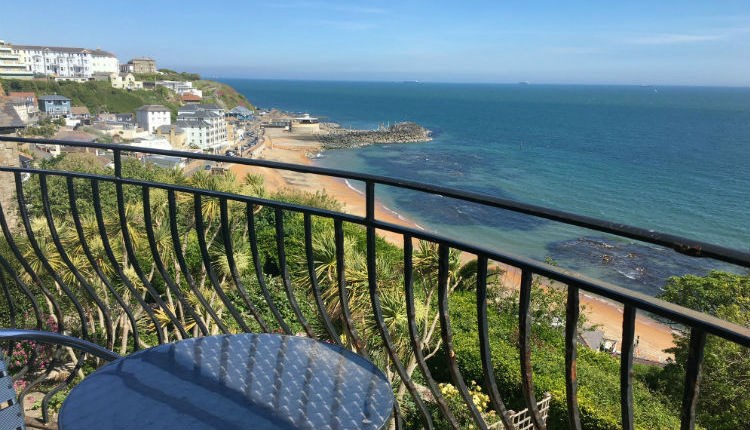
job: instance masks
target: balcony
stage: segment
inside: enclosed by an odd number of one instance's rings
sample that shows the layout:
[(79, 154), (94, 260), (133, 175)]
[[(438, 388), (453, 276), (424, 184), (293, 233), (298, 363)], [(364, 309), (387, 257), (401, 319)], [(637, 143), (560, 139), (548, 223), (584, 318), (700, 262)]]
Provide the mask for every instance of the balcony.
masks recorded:
[[(675, 324), (689, 346), (684, 368), (682, 401), (666, 425), (694, 429), (706, 338), (720, 337), (742, 348), (750, 347), (750, 329), (637, 292), (552, 265), (378, 219), (376, 213), (377, 191), (392, 187), (541, 218), (668, 248), (694, 258), (710, 258), (750, 269), (750, 254), (627, 226), (474, 193), (365, 174), (235, 157), (144, 149), (135, 154), (131, 146), (0, 137), (0, 142), (23, 145), (52, 144), (80, 152), (109, 151), (114, 168), (84, 166), (87, 173), (52, 167), (0, 167), (1, 181), (16, 197), (2, 200), (0, 219), (4, 239), (0, 251), (0, 327), (31, 328), (68, 333), (122, 354), (185, 338), (224, 333), (273, 332), (312, 337), (345, 347), (373, 361), (390, 379), (397, 402), (391, 421), (392, 428), (593, 428), (592, 408), (603, 406), (605, 395), (589, 369), (580, 368), (579, 358), (615, 364), (616, 420), (609, 428), (655, 428), (643, 419), (643, 385), (635, 378), (636, 317), (645, 314)], [(6, 356), (21, 348), (27, 361), (9, 360), (21, 401), (29, 404), (42, 398), (40, 423), (55, 424), (54, 408), (71, 386), (102, 363), (63, 348), (4, 342)], [(249, 177), (240, 185), (229, 175), (208, 175), (201, 171), (206, 162), (237, 164), (344, 179), (364, 185), (363, 214), (349, 214), (325, 195), (306, 196), (292, 193), (283, 198), (267, 196), (257, 178)], [(582, 294), (596, 295), (623, 307), (620, 357), (585, 351), (579, 344)], [(557, 356), (559, 388), (546, 395), (539, 390), (540, 356)], [(143, 154), (186, 158), (191, 176), (171, 170), (155, 170), (139, 162)], [(520, 273), (518, 285), (502, 286), (498, 278), (510, 269)], [(557, 306), (563, 318), (549, 318), (547, 306)], [(550, 348), (540, 346), (545, 336), (560, 337)], [(399, 247), (382, 240), (383, 232), (398, 240)], [(497, 350), (500, 337), (514, 350)], [(499, 315), (512, 311), (511, 320)]]

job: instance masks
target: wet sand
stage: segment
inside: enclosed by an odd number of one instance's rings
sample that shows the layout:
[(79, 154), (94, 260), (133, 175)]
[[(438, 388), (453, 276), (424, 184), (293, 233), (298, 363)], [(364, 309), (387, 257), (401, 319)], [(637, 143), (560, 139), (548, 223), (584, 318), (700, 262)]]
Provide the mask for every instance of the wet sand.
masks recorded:
[[(259, 174), (263, 176), (266, 189), (272, 192), (284, 189), (292, 189), (314, 193), (323, 191), (342, 203), (344, 212), (359, 216), (365, 216), (365, 199), (362, 193), (349, 187), (343, 180), (316, 175), (287, 172), (250, 166), (233, 165), (229, 168), (241, 179), (247, 173)], [(315, 154), (320, 150), (320, 144), (311, 139), (298, 139), (279, 130), (270, 130), (265, 137), (265, 147), (260, 158), (279, 162), (309, 165), (313, 164), (306, 154)], [(653, 361), (664, 362), (670, 355), (663, 351), (673, 346), (672, 328), (645, 316), (639, 314), (636, 323), (636, 336), (640, 337), (635, 353), (635, 357)], [(582, 293), (580, 301), (588, 321), (588, 326), (592, 325), (604, 332), (605, 338), (617, 340), (616, 350), (622, 349), (620, 343), (622, 328), (623, 307), (603, 299)], [(417, 224), (402, 217), (377, 202), (375, 215), (378, 220), (398, 225), (421, 229)], [(506, 271), (503, 281), (506, 286), (517, 288), (520, 284), (520, 269), (500, 265)], [(395, 245), (402, 246), (404, 241), (401, 235), (385, 231), (378, 231), (384, 238)], [(464, 261), (470, 260), (472, 256), (464, 253)], [(347, 166), (340, 166), (344, 171)]]

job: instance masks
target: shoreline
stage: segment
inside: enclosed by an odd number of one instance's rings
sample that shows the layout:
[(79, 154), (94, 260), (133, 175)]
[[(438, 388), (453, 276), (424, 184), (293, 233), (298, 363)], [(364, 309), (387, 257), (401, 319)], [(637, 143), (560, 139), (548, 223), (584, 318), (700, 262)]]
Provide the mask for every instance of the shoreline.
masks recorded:
[[(359, 216), (365, 216), (365, 202), (364, 193), (347, 180), (311, 174), (278, 171), (271, 169), (233, 164), (230, 168), (239, 180), (247, 173), (262, 174), (267, 191), (273, 192), (281, 191), (285, 189), (309, 192), (324, 192), (341, 203), (343, 212)], [(264, 148), (259, 157), (266, 160), (305, 165), (315, 164), (306, 154), (319, 152), (322, 148), (322, 144), (309, 138), (297, 139), (292, 135), (276, 130), (267, 130), (264, 139)], [(663, 351), (674, 346), (671, 327), (639, 313), (636, 319), (635, 336), (639, 336), (640, 341), (635, 351), (635, 358), (662, 363), (673, 356)], [(586, 315), (588, 327), (592, 326), (603, 332), (605, 338), (617, 340), (616, 350), (620, 351), (622, 324), (623, 306), (585, 292), (580, 293), (581, 313)], [(378, 220), (402, 226), (424, 230), (420, 225), (376, 200), (375, 215)], [(502, 282), (508, 287), (518, 289), (520, 285), (521, 275), (520, 269), (495, 262), (505, 271)], [(378, 234), (395, 246), (403, 247), (403, 237), (399, 234), (379, 229)], [(474, 259), (472, 255), (463, 252), (462, 259), (464, 263)]]

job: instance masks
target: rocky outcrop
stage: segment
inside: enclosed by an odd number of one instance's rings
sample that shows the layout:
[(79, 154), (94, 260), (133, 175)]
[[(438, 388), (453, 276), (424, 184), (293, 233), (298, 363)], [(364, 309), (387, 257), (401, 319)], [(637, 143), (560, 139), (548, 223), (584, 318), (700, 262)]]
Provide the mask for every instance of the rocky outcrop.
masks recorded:
[(413, 122), (403, 122), (386, 127), (382, 127), (375, 130), (353, 130), (345, 129), (328, 124), (324, 128), (325, 132), (318, 135), (317, 137), (326, 149), (351, 148), (374, 144), (409, 143), (431, 141), (431, 132), (427, 129)]

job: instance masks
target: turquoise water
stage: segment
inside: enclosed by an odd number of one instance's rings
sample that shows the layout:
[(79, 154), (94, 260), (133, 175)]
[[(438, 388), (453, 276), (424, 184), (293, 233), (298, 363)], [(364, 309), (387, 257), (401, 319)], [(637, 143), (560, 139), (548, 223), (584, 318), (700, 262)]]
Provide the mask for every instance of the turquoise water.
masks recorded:
[[(750, 250), (750, 88), (730, 88), (378, 83), (225, 80), (260, 107), (310, 113), (350, 127), (375, 127), (382, 123), (408, 120), (417, 122), (435, 131), (435, 140), (421, 144), (402, 144), (326, 152), (319, 165), (409, 179), (469, 190), (651, 229), (746, 251)], [(405, 192), (383, 189), (378, 198), (385, 204), (430, 230), (508, 252), (540, 259), (550, 256), (564, 266), (654, 294), (670, 274), (703, 273), (713, 267), (725, 268), (710, 261), (686, 258), (656, 247), (618, 240), (551, 222), (461, 204), (441, 198), (424, 199)]]

